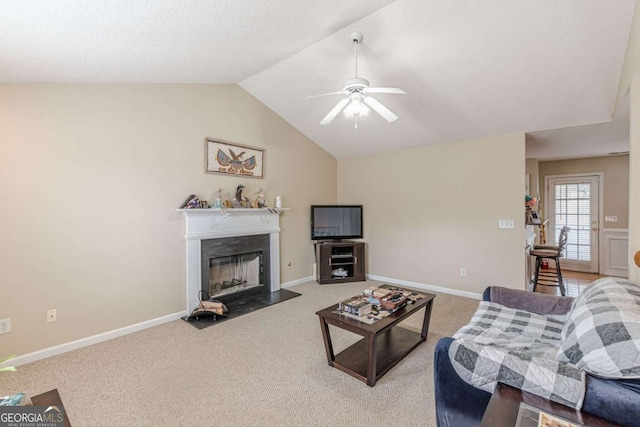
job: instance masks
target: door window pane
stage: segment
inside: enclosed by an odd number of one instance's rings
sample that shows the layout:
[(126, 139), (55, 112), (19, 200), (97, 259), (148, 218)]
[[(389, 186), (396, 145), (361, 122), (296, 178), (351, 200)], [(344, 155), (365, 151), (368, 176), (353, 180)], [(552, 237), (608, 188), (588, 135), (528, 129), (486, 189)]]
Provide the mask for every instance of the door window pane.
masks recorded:
[(555, 222), (555, 243), (557, 244), (560, 232), (563, 227), (567, 226), (571, 228), (568, 234), (568, 242), (565, 257), (569, 259), (585, 261), (590, 261), (591, 256), (590, 237), (590, 209), (591, 211), (590, 199), (591, 183), (568, 183), (566, 184), (555, 184), (555, 205), (556, 209)]

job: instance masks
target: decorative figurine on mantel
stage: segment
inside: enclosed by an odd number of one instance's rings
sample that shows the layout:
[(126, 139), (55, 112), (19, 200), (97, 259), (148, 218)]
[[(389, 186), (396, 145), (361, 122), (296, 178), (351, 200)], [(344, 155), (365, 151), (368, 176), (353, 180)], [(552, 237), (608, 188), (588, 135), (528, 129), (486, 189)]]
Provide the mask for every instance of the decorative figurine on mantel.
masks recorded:
[(219, 209), (223, 209), (224, 207), (222, 200), (222, 187), (220, 187), (217, 191), (215, 196), (215, 200), (212, 206), (212, 208)]
[(230, 215), (230, 214), (226, 209), (225, 205), (223, 201), (222, 187), (220, 187), (217, 191), (215, 196), (215, 200), (212, 206), (210, 206), (214, 209), (220, 209), (223, 217), (226, 217)]
[(236, 189), (235, 198), (233, 202), (233, 207), (236, 208), (246, 208), (250, 207), (249, 200), (245, 197), (242, 196), (242, 192), (245, 187), (245, 186), (241, 184), (239, 185), (238, 185)]
[(269, 207), (265, 199), (265, 196), (263, 188), (260, 188), (260, 190), (254, 194), (258, 195), (252, 205), (253, 208), (265, 208)]

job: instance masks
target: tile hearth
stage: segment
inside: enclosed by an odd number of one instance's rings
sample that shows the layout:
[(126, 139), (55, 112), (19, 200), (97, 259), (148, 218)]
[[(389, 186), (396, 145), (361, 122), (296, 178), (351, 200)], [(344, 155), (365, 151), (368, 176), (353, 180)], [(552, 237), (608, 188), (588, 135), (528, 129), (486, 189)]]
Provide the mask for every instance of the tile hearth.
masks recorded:
[(216, 324), (251, 313), (260, 309), (291, 299), (301, 295), (298, 293), (284, 289), (281, 289), (270, 293), (252, 296), (245, 299), (235, 301), (226, 305), (229, 311), (228, 316), (224, 317), (220, 316), (189, 321), (187, 316), (181, 317), (197, 329), (203, 329)]

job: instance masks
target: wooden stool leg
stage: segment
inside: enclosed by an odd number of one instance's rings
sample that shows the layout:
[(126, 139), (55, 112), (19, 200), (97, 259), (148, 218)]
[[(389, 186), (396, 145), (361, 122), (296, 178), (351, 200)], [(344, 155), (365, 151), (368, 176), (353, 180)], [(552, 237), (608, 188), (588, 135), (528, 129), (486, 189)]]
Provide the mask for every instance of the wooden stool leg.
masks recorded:
[(562, 296), (566, 296), (566, 292), (563, 280), (560, 264), (559, 257), (555, 258), (556, 267), (556, 271), (558, 282)]
[(534, 277), (533, 282), (533, 287), (532, 292), (535, 292), (537, 287), (539, 274), (541, 266), (541, 258), (536, 256), (536, 265)]

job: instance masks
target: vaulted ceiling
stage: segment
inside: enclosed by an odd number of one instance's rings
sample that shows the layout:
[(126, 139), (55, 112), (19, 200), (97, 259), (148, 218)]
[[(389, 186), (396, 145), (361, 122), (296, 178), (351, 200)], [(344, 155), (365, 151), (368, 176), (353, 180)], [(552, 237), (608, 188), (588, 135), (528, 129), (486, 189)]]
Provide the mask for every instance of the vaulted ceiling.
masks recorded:
[[(590, 156), (628, 149), (628, 99), (624, 99), (623, 75), (628, 63), (630, 39), (636, 0), (564, 0), (556, 3), (545, 0), (347, 0), (268, 0), (194, 0), (186, 2), (71, 0), (25, 0), (0, 2), (0, 82), (82, 82), (237, 83), (335, 157), (345, 158), (377, 152), (518, 132), (528, 132), (528, 157), (547, 158)], [(400, 86), (407, 95), (379, 94), (375, 96), (401, 118), (390, 124), (373, 112), (362, 118), (356, 130), (352, 118), (340, 114), (332, 124), (322, 127), (318, 122), (341, 99), (341, 95), (305, 99), (309, 95), (342, 90), (343, 81), (354, 76), (353, 44), (349, 35), (356, 30), (365, 34), (359, 50), (359, 76), (369, 79), (373, 86)]]

